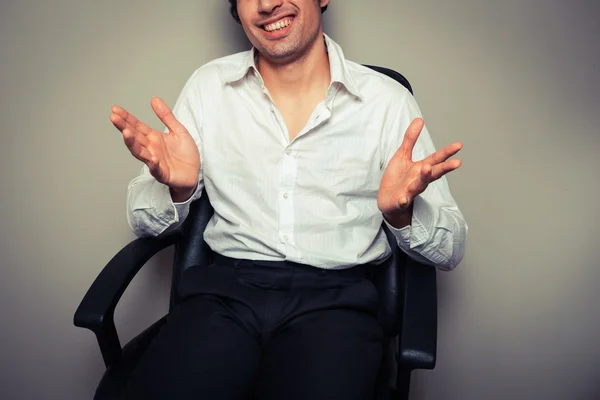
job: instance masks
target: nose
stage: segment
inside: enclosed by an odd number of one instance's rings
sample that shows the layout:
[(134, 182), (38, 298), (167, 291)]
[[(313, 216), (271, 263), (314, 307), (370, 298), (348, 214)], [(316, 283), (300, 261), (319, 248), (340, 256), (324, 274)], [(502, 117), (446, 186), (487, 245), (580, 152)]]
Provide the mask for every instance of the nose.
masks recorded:
[(283, 0), (258, 0), (258, 9), (259, 13), (264, 14), (269, 14), (273, 13), (276, 9), (282, 6)]

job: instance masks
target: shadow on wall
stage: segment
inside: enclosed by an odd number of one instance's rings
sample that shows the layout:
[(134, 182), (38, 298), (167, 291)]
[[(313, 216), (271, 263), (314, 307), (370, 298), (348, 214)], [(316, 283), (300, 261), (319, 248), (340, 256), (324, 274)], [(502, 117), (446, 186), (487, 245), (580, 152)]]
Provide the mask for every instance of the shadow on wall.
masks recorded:
[(229, 6), (223, 8), (225, 12), (219, 13), (219, 18), (223, 20), (219, 25), (222, 31), (220, 37), (223, 37), (225, 50), (227, 54), (234, 54), (240, 52), (249, 50), (252, 46), (245, 34), (240, 24), (235, 21), (229, 12)]
[(333, 18), (333, 13), (339, 12), (338, 8), (334, 7), (338, 4), (329, 4), (327, 11), (323, 15), (323, 28), (325, 33), (330, 36), (334, 40), (336, 40), (336, 26), (334, 22), (337, 19)]

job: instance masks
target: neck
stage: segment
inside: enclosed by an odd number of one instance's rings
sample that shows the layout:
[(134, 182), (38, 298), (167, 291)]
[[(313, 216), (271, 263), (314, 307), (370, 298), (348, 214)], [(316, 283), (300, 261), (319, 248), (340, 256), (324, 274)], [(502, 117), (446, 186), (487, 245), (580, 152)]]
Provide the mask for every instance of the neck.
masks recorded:
[(282, 63), (275, 63), (259, 54), (257, 67), (263, 79), (268, 90), (273, 94), (290, 94), (294, 95), (305, 94), (314, 90), (327, 89), (331, 81), (329, 58), (327, 54), (325, 45), (322, 33), (312, 46), (302, 55), (290, 62)]

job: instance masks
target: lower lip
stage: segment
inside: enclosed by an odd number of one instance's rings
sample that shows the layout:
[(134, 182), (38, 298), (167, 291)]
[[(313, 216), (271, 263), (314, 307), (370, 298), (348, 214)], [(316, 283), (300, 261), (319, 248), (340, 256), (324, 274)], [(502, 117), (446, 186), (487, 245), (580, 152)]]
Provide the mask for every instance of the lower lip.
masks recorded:
[(263, 29), (264, 34), (268, 39), (272, 39), (273, 40), (282, 38), (286, 36), (289, 32), (294, 22), (294, 19), (292, 19), (289, 25), (285, 28), (269, 32)]

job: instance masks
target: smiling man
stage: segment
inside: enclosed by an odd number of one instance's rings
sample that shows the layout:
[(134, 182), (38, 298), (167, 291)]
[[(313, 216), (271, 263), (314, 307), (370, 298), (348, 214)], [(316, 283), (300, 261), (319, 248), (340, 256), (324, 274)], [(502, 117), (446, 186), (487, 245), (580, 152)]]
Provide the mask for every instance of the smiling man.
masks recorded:
[(171, 313), (167, 322), (138, 365), (128, 387), (127, 399), (245, 399), (254, 394), (258, 399), (368, 399), (372, 395), (382, 355), (382, 329), (377, 319), (379, 297), (368, 276), (391, 252), (381, 223), (388, 224), (402, 250), (417, 260), (445, 270), (453, 269), (463, 257), (467, 226), (449, 190), (445, 174), (460, 167), (460, 160), (449, 159), (463, 147), (457, 142), (436, 152), (413, 96), (397, 82), (344, 58), (341, 47), (323, 33), (321, 13), (328, 7), (329, 0), (229, 0), (232, 16), (241, 24), (253, 47), (250, 51), (215, 60), (196, 70), (185, 86), (172, 112), (160, 98), (152, 99), (151, 106), (168, 129), (165, 133), (154, 130), (120, 107), (114, 106), (110, 119), (121, 132), (131, 154), (144, 163), (142, 173), (131, 182), (128, 191), (128, 221), (137, 236), (158, 236), (180, 228), (192, 203), (206, 190), (215, 212), (203, 236), (216, 255), (209, 267), (188, 268), (179, 288), (184, 299)]

